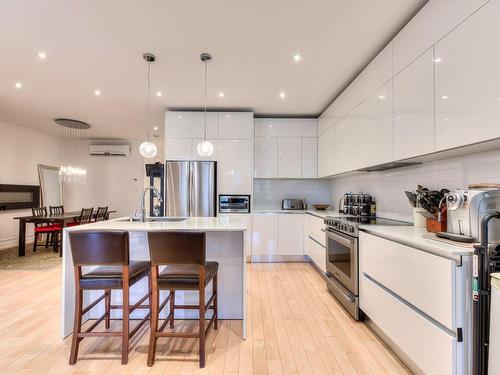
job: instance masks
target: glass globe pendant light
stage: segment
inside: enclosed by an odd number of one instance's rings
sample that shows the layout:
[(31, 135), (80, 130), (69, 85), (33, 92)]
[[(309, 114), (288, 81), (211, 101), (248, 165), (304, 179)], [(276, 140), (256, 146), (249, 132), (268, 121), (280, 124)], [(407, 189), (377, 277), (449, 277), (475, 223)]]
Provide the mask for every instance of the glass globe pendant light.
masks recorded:
[(212, 60), (212, 56), (208, 53), (202, 53), (200, 56), (201, 61), (204, 63), (204, 140), (198, 143), (197, 147), (197, 151), (200, 156), (204, 157), (208, 157), (212, 155), (214, 150), (213, 145), (210, 141), (207, 140), (207, 128), (206, 124), (207, 114), (207, 63)]
[[(148, 97), (147, 98), (147, 124), (149, 128), (150, 112), (150, 79), (151, 63), (155, 61), (155, 56), (150, 53), (143, 53), (143, 59), (148, 63), (147, 86)], [(148, 131), (148, 137), (147, 141), (141, 143), (139, 147), (139, 151), (141, 155), (145, 158), (153, 158), (157, 153), (157, 149), (156, 145), (152, 142), (150, 142), (149, 135)]]

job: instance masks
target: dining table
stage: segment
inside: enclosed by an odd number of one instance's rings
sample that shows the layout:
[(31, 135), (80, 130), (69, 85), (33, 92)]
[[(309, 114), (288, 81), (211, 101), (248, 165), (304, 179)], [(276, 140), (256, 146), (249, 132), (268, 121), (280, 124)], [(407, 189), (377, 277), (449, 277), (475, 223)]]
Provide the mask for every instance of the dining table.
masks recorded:
[[(47, 224), (59, 224), (63, 228), (67, 227), (69, 223), (74, 222), (80, 217), (82, 211), (73, 211), (71, 212), (66, 212), (59, 214), (49, 214), (41, 216), (34, 216), (32, 215), (28, 216), (14, 217), (14, 220), (19, 220), (19, 233), (18, 252), (18, 256), (25, 256), (26, 246), (26, 223)], [(106, 220), (108, 220), (111, 213), (117, 212), (109, 209), (106, 214)], [(57, 240), (56, 242), (56, 248), (53, 250), (57, 251), (59, 245)], [(95, 218), (96, 213), (92, 214)]]

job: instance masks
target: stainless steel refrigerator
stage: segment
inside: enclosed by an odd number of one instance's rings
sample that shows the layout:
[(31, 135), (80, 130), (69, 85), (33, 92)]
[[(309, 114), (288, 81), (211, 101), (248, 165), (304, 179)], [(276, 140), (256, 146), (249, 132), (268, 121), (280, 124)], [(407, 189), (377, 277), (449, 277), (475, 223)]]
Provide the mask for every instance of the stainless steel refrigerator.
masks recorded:
[(180, 216), (184, 217), (191, 216), (205, 217), (216, 216), (216, 162), (210, 161), (166, 161), (165, 166), (165, 178), (166, 216)]

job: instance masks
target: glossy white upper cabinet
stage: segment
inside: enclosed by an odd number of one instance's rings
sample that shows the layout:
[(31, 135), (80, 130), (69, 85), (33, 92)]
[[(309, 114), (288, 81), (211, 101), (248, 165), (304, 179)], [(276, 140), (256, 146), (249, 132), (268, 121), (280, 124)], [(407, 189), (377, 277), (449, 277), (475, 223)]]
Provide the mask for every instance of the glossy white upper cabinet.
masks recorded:
[(278, 137), (255, 137), (255, 148), (254, 153), (255, 157), (254, 164), (254, 178), (276, 178), (278, 175)]
[(434, 105), (434, 62), (433, 49), (431, 48), (394, 77), (393, 84), (394, 106), (394, 158), (398, 160), (435, 152)]
[(278, 241), (279, 221), (278, 214), (253, 214), (252, 223), (252, 255), (278, 255)]
[(372, 94), (349, 114), (345, 119), (345, 133), (341, 136), (344, 142), (344, 148), (349, 151), (344, 155), (339, 156), (339, 158), (348, 170), (354, 170), (365, 167), (381, 164), (394, 160), (393, 145), (393, 119), (392, 96), (392, 81), (390, 81)]
[(301, 178), (301, 163), (302, 159), (301, 144), (301, 138), (279, 138), (278, 141), (278, 176), (281, 178)]
[[(166, 112), (165, 136), (169, 138), (205, 138), (205, 114), (201, 112), (169, 111)], [(218, 138), (218, 112), (208, 112), (206, 119), (207, 138)]]
[(257, 118), (255, 121), (255, 136), (284, 137), (317, 137), (317, 119), (278, 118)]
[(278, 255), (304, 255), (304, 250), (303, 244), (304, 240), (304, 214), (281, 214), (279, 215)]
[(342, 119), (336, 124), (330, 128), (324, 133), (319, 136), (318, 141), (318, 177), (325, 177), (344, 172), (348, 170), (346, 163), (348, 159), (347, 146), (347, 132), (345, 128), (346, 119)]
[(251, 112), (218, 112), (218, 132), (219, 138), (224, 139), (252, 139), (254, 131), (253, 128), (254, 124), (253, 113)]
[(394, 47), (394, 74), (396, 74), (434, 44), (488, 1), (489, 0), (430, 0), (418, 13), (400, 32), (393, 40)]
[(318, 148), (318, 138), (302, 138), (301, 172), (301, 178), (317, 178), (318, 174), (317, 172)]
[(191, 160), (192, 150), (192, 139), (182, 138), (166, 138), (165, 143), (165, 150), (166, 160)]
[[(333, 125), (351, 111), (364, 100), (369, 97), (372, 93), (392, 78), (393, 69), (392, 68), (392, 43), (389, 43), (375, 58), (354, 80), (341, 94), (326, 111), (325, 117), (330, 118), (329, 122)], [(321, 132), (325, 131), (323, 123)]]
[(252, 171), (253, 149), (253, 140), (233, 140), (219, 139), (218, 142), (218, 194), (252, 194)]
[(440, 62), (435, 64), (436, 78), (436, 150), (443, 150), (496, 138), (500, 136), (500, 50), (498, 46), (500, 38), (500, 0), (490, 0), (486, 5), (435, 45), (435, 58)]

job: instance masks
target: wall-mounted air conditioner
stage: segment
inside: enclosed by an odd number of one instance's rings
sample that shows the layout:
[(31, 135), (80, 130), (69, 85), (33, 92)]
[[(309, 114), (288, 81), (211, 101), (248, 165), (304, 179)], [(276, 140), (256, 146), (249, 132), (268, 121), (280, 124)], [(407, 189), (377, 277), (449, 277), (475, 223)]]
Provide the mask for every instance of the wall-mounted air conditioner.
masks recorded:
[(101, 144), (97, 145), (89, 145), (89, 155), (106, 156), (130, 156), (131, 146), (129, 145), (104, 145)]

